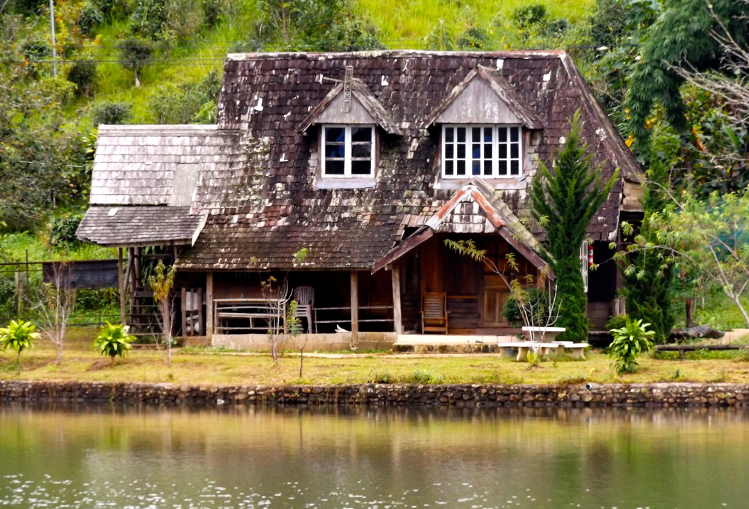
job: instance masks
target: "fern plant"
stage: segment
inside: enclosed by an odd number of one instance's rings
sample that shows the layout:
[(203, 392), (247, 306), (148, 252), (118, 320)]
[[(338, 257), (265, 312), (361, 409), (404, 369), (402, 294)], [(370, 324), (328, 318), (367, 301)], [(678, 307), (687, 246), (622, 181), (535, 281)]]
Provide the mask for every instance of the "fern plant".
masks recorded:
[(36, 326), (32, 323), (21, 320), (18, 321), (12, 320), (7, 328), (0, 328), (0, 342), (5, 350), (9, 347), (17, 352), (17, 363), (20, 369), (21, 355), (22, 351), (33, 347), (33, 341), (39, 339), (40, 335), (35, 330)]
[(627, 372), (634, 372), (638, 366), (637, 357), (642, 353), (650, 350), (653, 346), (653, 338), (656, 332), (652, 330), (648, 330), (649, 323), (643, 324), (642, 320), (632, 320), (627, 317), (624, 327), (610, 330), (614, 337), (613, 341), (609, 348), (609, 355), (612, 359), (612, 367), (620, 374)]
[(131, 343), (136, 339), (127, 333), (127, 329), (123, 326), (118, 324), (113, 324), (106, 322), (107, 324), (101, 331), (93, 343), (94, 348), (102, 355), (106, 355), (110, 357), (113, 365), (115, 365), (117, 356), (121, 358), (125, 356), (128, 350), (132, 348)]

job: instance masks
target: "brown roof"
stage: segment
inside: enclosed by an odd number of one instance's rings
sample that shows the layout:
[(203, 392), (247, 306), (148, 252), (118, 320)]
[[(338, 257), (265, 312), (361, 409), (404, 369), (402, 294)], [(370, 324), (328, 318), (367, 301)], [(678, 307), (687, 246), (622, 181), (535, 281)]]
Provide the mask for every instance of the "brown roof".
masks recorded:
[(156, 245), (193, 245), (206, 221), (207, 213), (191, 213), (190, 207), (180, 206), (94, 206), (89, 208), (79, 226), (76, 235), (82, 240), (110, 247), (147, 246)]
[[(199, 176), (192, 198), (192, 210), (208, 212), (208, 221), (194, 246), (184, 251), (178, 265), (189, 270), (268, 268), (293, 268), (293, 253), (306, 246), (311, 252), (304, 265), (309, 268), (369, 269), (401, 239), (406, 228), (423, 226), (467, 181), (445, 181), (440, 178), (438, 127), (425, 128), (429, 118), (471, 74), (486, 74), (518, 115), (535, 128), (528, 157), (535, 169), (539, 160), (549, 163), (569, 132), (568, 120), (579, 107), (584, 125), (582, 136), (606, 177), (618, 166), (622, 177), (589, 227), (588, 235), (595, 240), (613, 240), (616, 235), (624, 189), (623, 180), (638, 182), (641, 169), (566, 54), (558, 51), (472, 52), (381, 51), (375, 52), (322, 54), (304, 53), (272, 53), (229, 55), (226, 61), (216, 130), (204, 140), (185, 144), (199, 153), (207, 144), (223, 144), (215, 163), (199, 159)], [(321, 111), (336, 95), (347, 66), (353, 66), (354, 85), (352, 92), (382, 127), (376, 178), (352, 190), (347, 184), (331, 185), (318, 176), (318, 130), (299, 128), (314, 122), (314, 111)], [(523, 178), (488, 181), (510, 212), (521, 219), (529, 217), (526, 188), (536, 170)], [(110, 196), (126, 195), (125, 203), (138, 202), (107, 178), (98, 181), (95, 169), (94, 183), (105, 182)], [(118, 142), (117, 155), (127, 156), (144, 144)], [(161, 204), (167, 201), (160, 184), (144, 193), (158, 195)], [(137, 188), (150, 189), (147, 178)], [(106, 202), (97, 189), (91, 195)]]

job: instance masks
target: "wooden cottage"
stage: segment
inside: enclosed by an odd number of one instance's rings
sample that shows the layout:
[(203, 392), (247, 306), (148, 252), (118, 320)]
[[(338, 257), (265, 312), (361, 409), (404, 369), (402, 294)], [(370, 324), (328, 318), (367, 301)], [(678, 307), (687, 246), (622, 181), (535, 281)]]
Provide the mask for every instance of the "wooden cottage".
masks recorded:
[[(239, 337), (267, 333), (268, 306), (260, 284), (271, 275), (289, 287), (284, 296), (297, 297), (305, 329), (323, 335), (346, 329), (355, 342), (361, 333), (439, 333), (495, 336), (514, 332), (501, 311), (509, 291), (484, 266), (445, 248), (444, 239), (472, 239), (499, 262), (507, 252), (516, 252), (521, 272), (533, 273), (544, 264), (538, 253), (544, 234), (530, 229), (528, 189), (541, 160), (549, 164), (569, 133), (568, 119), (580, 108), (588, 149), (607, 177), (618, 167), (621, 177), (587, 231), (595, 263), (611, 258), (609, 243), (617, 241), (620, 221), (640, 218), (640, 168), (566, 53), (558, 51), (468, 52), (385, 51), (329, 54), (293, 53), (232, 54), (227, 57), (216, 125), (100, 126), (89, 208), (77, 234), (82, 240), (127, 250), (127, 264), (121, 268), (121, 280), (131, 296), (127, 320), (135, 326), (148, 314), (149, 293), (142, 283), (151, 262), (160, 257), (177, 266), (177, 334), (205, 337), (217, 344), (235, 344)], [(599, 330), (614, 311), (618, 277), (613, 262), (587, 274), (588, 316)], [(445, 316), (444, 323), (424, 324), (424, 308)], [(588, 248), (582, 246), (581, 270), (586, 271)]]

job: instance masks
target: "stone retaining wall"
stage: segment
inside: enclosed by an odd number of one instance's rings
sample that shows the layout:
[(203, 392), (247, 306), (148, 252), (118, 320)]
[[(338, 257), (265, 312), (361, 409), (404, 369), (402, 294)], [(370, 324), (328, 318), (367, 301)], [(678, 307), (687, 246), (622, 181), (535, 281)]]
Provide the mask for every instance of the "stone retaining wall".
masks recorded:
[(0, 381), (0, 401), (101, 403), (106, 402), (139, 403), (173, 405), (244, 405), (267, 404), (307, 405), (326, 404), (397, 406), (403, 405), (420, 406), (490, 407), (507, 406), (543, 407), (548, 406), (571, 407), (597, 407), (610, 406), (633, 407), (734, 407), (749, 406), (749, 385), (717, 383), (711, 384), (671, 383), (653, 384), (625, 384), (549, 386), (539, 385), (435, 385), (370, 384), (329, 386), (201, 386), (169, 384), (77, 382)]

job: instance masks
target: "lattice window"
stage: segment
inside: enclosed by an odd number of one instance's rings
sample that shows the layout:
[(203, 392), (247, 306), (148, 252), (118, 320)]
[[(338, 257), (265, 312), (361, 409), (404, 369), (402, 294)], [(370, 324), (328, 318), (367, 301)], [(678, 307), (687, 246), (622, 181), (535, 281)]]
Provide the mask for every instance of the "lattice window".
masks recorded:
[(443, 125), (442, 164), (442, 177), (447, 178), (465, 178), (471, 176), (478, 176), (490, 178), (519, 177), (522, 173), (521, 155), (521, 130), (519, 126), (507, 126), (485, 125), (481, 126), (459, 125)]
[(335, 126), (327, 125), (322, 128), (323, 165), (322, 172), (323, 177), (352, 177), (357, 178), (374, 176), (374, 126), (344, 125)]

